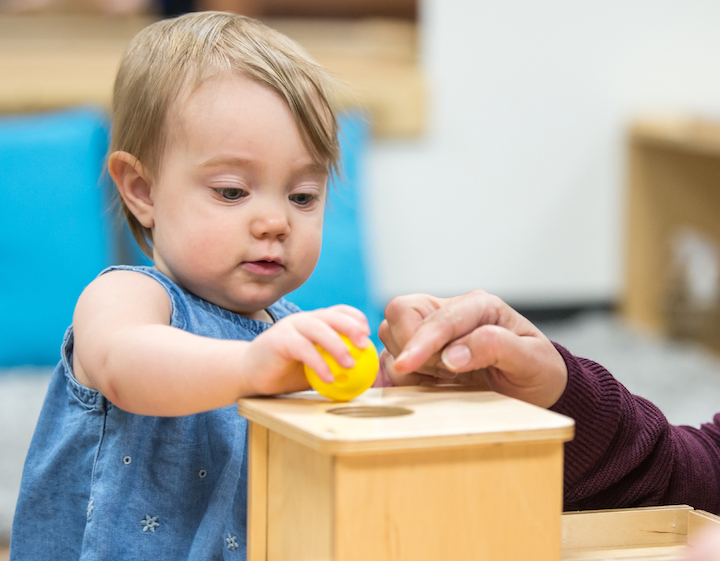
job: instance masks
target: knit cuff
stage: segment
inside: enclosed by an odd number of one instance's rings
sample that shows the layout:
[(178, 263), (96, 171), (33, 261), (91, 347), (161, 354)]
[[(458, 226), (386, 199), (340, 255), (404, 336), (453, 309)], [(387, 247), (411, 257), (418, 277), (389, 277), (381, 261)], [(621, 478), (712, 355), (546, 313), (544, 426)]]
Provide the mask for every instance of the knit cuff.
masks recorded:
[(603, 460), (618, 430), (622, 416), (622, 387), (604, 367), (592, 361), (576, 357), (560, 345), (553, 343), (563, 358), (568, 370), (568, 381), (563, 396), (549, 409), (575, 419), (575, 439), (565, 445), (565, 478), (566, 488), (586, 476), (587, 472)]

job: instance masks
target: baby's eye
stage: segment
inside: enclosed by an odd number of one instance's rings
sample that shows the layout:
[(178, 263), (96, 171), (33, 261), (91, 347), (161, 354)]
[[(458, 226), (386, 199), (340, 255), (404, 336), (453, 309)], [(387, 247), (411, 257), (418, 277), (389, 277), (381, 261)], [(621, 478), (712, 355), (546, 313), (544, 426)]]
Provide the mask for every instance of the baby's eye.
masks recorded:
[(231, 201), (235, 201), (247, 195), (247, 194), (243, 189), (237, 188), (216, 188), (215, 191), (227, 200)]
[(317, 199), (317, 196), (310, 193), (299, 193), (290, 195), (290, 200), (295, 203), (301, 206), (306, 206), (310, 204)]

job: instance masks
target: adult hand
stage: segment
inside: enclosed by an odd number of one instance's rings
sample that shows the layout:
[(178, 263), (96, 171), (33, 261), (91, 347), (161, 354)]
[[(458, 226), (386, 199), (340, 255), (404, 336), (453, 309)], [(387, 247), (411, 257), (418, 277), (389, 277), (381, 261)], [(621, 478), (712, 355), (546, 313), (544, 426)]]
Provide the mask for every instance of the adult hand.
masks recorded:
[(379, 335), (386, 348), (381, 357), (387, 373), (395, 385), (433, 385), (450, 383), (474, 386), (492, 390), (543, 407), (550, 407), (560, 398), (567, 384), (567, 369), (563, 359), (550, 341), (529, 321), (497, 297), (482, 291), (475, 291), (452, 298), (437, 298), (423, 293), (394, 298), (385, 308), (385, 319), (380, 326)]

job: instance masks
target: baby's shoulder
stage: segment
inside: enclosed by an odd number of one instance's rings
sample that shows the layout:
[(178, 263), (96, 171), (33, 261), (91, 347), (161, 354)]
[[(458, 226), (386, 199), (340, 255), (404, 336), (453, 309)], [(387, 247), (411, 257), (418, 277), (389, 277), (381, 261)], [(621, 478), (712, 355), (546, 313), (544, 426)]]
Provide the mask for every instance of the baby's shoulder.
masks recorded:
[(77, 324), (78, 316), (138, 316), (149, 319), (169, 319), (172, 309), (169, 295), (164, 286), (151, 276), (140, 271), (127, 268), (119, 269), (105, 270), (83, 290), (76, 305), (73, 324)]
[(163, 295), (167, 296), (167, 291), (158, 278), (147, 270), (148, 268), (123, 268), (116, 267), (106, 269), (95, 278), (86, 288), (84, 292), (88, 290), (102, 292), (109, 291), (120, 296), (125, 295), (132, 297), (141, 297), (146, 294), (149, 297)]

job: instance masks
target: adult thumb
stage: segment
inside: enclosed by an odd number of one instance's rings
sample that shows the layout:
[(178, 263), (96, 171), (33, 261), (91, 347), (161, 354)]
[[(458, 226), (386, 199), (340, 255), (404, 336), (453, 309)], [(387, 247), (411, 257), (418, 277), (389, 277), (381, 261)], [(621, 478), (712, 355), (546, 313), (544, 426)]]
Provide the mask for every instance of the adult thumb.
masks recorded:
[(453, 342), (444, 349), (441, 355), (442, 362), (449, 370), (457, 372), (466, 372), (494, 366), (503, 370), (513, 371), (526, 369), (533, 361), (533, 348), (520, 336), (503, 327), (495, 325), (484, 325), (477, 328), (467, 335)]

